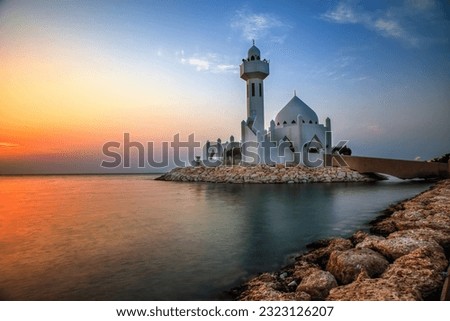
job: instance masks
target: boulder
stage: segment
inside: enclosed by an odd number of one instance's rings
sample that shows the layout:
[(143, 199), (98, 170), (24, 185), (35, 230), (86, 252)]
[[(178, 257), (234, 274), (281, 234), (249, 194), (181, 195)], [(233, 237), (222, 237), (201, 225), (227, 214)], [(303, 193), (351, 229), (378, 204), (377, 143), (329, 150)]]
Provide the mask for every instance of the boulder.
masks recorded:
[(301, 260), (299, 260), (295, 263), (294, 267), (293, 276), (296, 279), (301, 280), (306, 277), (312, 273), (316, 271), (321, 271), (320, 266), (316, 264)]
[(374, 250), (377, 248), (378, 243), (385, 240), (385, 238), (380, 236), (373, 235), (369, 235), (361, 242), (356, 245), (355, 247), (360, 249), (365, 248), (371, 249)]
[(329, 292), (332, 288), (337, 287), (337, 283), (335, 277), (329, 272), (320, 270), (316, 270), (307, 276), (303, 278), (296, 291), (304, 292), (310, 295), (312, 300), (324, 300), (328, 296)]
[(411, 219), (407, 219), (409, 218), (406, 214), (401, 216), (396, 217), (392, 217), (396, 226), (398, 230), (402, 230), (420, 228), (430, 228), (436, 230), (443, 230), (446, 234), (450, 233), (450, 215), (443, 213), (437, 213), (435, 214), (426, 216), (422, 219), (417, 219), (415, 218)]
[(389, 280), (394, 283), (404, 285), (418, 291), (424, 299), (439, 292), (444, 282), (444, 273), (448, 264), (443, 249), (439, 245), (431, 243), (426, 246), (418, 248), (410, 253), (399, 258), (383, 273), (381, 277)]
[(430, 228), (419, 228), (417, 229), (411, 229), (400, 231), (395, 232), (391, 234), (387, 237), (388, 239), (400, 237), (409, 237), (417, 240), (424, 241), (434, 241), (444, 248), (450, 248), (450, 233), (446, 233), (441, 230), (434, 230)]
[(269, 273), (264, 273), (259, 276), (252, 279), (245, 285), (246, 289), (241, 293), (238, 299), (244, 301), (306, 301), (311, 300), (310, 295), (304, 292), (298, 291), (294, 291), (288, 292), (288, 289), (281, 283), (277, 279), (276, 275)]
[(350, 240), (342, 238), (333, 238), (335, 239), (324, 241), (327, 245), (323, 247), (314, 250), (302, 256), (302, 260), (313, 263), (317, 264), (323, 268), (326, 268), (330, 255), (334, 251), (344, 251), (352, 248), (354, 246)]
[(394, 260), (400, 257), (409, 253), (418, 248), (430, 245), (437, 245), (437, 243), (433, 241), (428, 241), (418, 240), (414, 238), (407, 236), (403, 236), (393, 237), (386, 239), (382, 237), (374, 236), (368, 236), (363, 242), (357, 244), (356, 248), (368, 248), (378, 252), (390, 260)]
[(421, 300), (420, 293), (416, 290), (388, 279), (370, 279), (365, 275), (362, 277), (358, 277), (356, 281), (350, 284), (331, 289), (329, 294), (326, 300), (349, 301), (410, 301)]
[(363, 231), (357, 231), (352, 235), (350, 239), (354, 245), (355, 245), (362, 242), (369, 234)]
[(353, 282), (363, 269), (367, 273), (369, 277), (376, 277), (383, 273), (390, 263), (380, 254), (372, 250), (366, 248), (360, 249), (355, 249), (357, 248), (344, 251), (335, 251), (331, 253), (327, 266), (327, 270), (332, 273), (340, 284), (347, 284)]
[(383, 220), (373, 223), (372, 227), (370, 228), (370, 232), (374, 234), (385, 236), (387, 236), (392, 233), (393, 233), (398, 230), (394, 220), (390, 217)]

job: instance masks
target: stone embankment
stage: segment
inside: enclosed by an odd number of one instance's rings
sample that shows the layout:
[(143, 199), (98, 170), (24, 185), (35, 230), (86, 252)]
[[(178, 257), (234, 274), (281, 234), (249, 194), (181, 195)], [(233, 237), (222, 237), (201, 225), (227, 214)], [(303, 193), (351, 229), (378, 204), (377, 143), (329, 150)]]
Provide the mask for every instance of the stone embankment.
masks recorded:
[(358, 231), (349, 239), (338, 238), (316, 242), (310, 245), (310, 251), (296, 258), (293, 264), (276, 273), (264, 273), (252, 279), (242, 286), (232, 291), (238, 300), (439, 300), (449, 262), (450, 248), (450, 180), (439, 181), (435, 186), (413, 198), (390, 207), (379, 219), (373, 222), (370, 233)]
[(158, 178), (158, 180), (171, 181), (196, 182), (229, 183), (303, 183), (326, 182), (364, 182), (373, 181), (374, 179), (368, 176), (363, 175), (346, 167), (323, 167), (313, 168), (302, 166), (297, 166), (287, 167), (281, 164), (274, 166), (263, 165), (249, 166), (230, 166), (208, 167), (203, 166), (176, 168)]

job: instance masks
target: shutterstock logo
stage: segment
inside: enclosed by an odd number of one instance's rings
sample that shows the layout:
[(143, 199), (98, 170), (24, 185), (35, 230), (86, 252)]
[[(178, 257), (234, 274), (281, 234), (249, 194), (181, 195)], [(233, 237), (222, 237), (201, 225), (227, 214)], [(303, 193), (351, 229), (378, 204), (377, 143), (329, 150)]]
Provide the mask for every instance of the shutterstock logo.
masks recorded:
[[(101, 166), (105, 168), (132, 168), (132, 163), (136, 162), (138, 168), (145, 168), (149, 166), (153, 168), (166, 168), (170, 166), (184, 167), (191, 165), (200, 165), (210, 167), (214, 167), (226, 164), (237, 165), (261, 164), (272, 165), (277, 163), (294, 164), (303, 164), (309, 167), (331, 166), (330, 158), (324, 156), (332, 154), (325, 146), (332, 145), (327, 142), (323, 143), (316, 139), (304, 144), (301, 151), (296, 151), (291, 142), (279, 142), (267, 140), (260, 142), (251, 141), (239, 143), (235, 142), (217, 143), (207, 142), (203, 144), (196, 140), (193, 133), (188, 136), (186, 140), (180, 140), (180, 134), (175, 134), (172, 141), (166, 141), (160, 142), (158, 147), (153, 141), (144, 142), (132, 141), (129, 133), (123, 133), (123, 141), (111, 141), (104, 143), (102, 148), (103, 158)], [(339, 166), (347, 166), (340, 152), (346, 148), (347, 141), (340, 141), (333, 149), (333, 158)]]

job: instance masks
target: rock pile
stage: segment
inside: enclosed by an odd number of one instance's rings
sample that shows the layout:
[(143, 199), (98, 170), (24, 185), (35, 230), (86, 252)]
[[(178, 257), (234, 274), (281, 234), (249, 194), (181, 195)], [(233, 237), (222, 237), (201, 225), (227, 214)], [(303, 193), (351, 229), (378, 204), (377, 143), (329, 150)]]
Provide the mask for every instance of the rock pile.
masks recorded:
[(323, 182), (364, 182), (373, 181), (374, 179), (361, 174), (346, 167), (322, 167), (312, 168), (304, 166), (297, 166), (287, 167), (281, 164), (274, 166), (263, 165), (247, 166), (230, 166), (208, 167), (203, 166), (176, 168), (158, 178), (158, 180), (171, 181), (194, 182), (231, 183), (300, 183)]
[(449, 261), (450, 249), (450, 179), (436, 183), (434, 187), (410, 200), (405, 201), (392, 207), (389, 216), (375, 222), (371, 232), (378, 235), (358, 231), (349, 239), (337, 238), (314, 243), (311, 250), (307, 253), (297, 257), (294, 264), (283, 269), (277, 273), (265, 273), (251, 280), (240, 288), (237, 299), (244, 300), (417, 300), (438, 299), (443, 285)]

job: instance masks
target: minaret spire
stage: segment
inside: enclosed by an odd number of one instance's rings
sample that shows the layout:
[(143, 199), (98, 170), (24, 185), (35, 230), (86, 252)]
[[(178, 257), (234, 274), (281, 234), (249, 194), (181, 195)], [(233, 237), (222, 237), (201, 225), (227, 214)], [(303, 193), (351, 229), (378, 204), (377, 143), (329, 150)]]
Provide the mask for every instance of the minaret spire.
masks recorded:
[(255, 40), (253, 39), (252, 38), (253, 46), (255, 46)]

